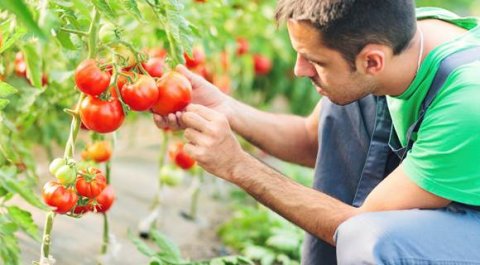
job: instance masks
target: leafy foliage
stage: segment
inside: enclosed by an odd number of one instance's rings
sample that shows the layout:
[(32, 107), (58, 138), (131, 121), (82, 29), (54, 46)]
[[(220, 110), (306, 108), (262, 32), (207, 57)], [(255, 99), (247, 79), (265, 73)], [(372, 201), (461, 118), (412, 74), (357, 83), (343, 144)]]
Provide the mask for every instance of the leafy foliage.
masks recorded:
[(150, 265), (253, 265), (252, 261), (244, 257), (238, 256), (232, 256), (218, 257), (210, 260), (198, 261), (188, 261), (182, 258), (179, 248), (163, 234), (156, 230), (151, 230), (150, 233), (157, 249), (155, 250), (150, 247), (140, 239), (135, 237), (129, 232), (129, 236), (132, 241), (140, 252), (144, 254), (145, 256), (150, 257)]

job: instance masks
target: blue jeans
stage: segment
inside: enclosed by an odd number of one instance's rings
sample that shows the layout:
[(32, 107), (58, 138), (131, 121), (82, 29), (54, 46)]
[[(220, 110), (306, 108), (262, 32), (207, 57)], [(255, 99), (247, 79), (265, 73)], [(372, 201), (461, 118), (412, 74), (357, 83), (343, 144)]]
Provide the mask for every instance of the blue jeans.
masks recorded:
[[(347, 106), (339, 106), (332, 103), (326, 98), (322, 99), (322, 110), (319, 122), (319, 148), (316, 165), (314, 188), (338, 199), (350, 205), (360, 206), (373, 188), (399, 164), (399, 158), (388, 148), (388, 141), (391, 124), (385, 98), (381, 97), (368, 96)], [(367, 264), (480, 264), (480, 258), (474, 254), (480, 247), (480, 235), (471, 244), (462, 240), (463, 234), (456, 232), (471, 224), (480, 234), (480, 220), (466, 217), (478, 215), (478, 211), (464, 208), (469, 214), (459, 216), (459, 222), (466, 222), (457, 229), (446, 228), (442, 233), (433, 233), (443, 236), (445, 244), (433, 239), (434, 245), (427, 237), (429, 232), (418, 226), (410, 234), (406, 234), (414, 243), (407, 254), (404, 250), (403, 243), (405, 236), (394, 239), (396, 248), (391, 252), (370, 252), (362, 247), (372, 246), (371, 250), (377, 250), (383, 243), (390, 244), (384, 239), (389, 238), (376, 232), (374, 225), (381, 221), (391, 235), (402, 235), (402, 227), (396, 225), (397, 215), (401, 215), (405, 222), (415, 224), (419, 211), (425, 219), (424, 223), (432, 222), (439, 226), (458, 225), (458, 223), (448, 223), (449, 218), (439, 218), (443, 216), (452, 215), (451, 210), (464, 207), (453, 203), (449, 208), (434, 210), (412, 210), (393, 212), (371, 213), (353, 218), (341, 225), (337, 232), (338, 244), (336, 248), (309, 234), (305, 238), (302, 256), (302, 265)], [(459, 263), (433, 262), (444, 253), (454, 252), (454, 248), (465, 251), (457, 253)], [(464, 244), (449, 245), (455, 237)], [(359, 235), (358, 240), (352, 241), (356, 230)], [(395, 263), (382, 263), (382, 260), (395, 261)], [(427, 250), (423, 246), (432, 244), (431, 248)], [(416, 256), (415, 253), (423, 253), (427, 256)], [(418, 258), (418, 260), (407, 260), (408, 257)], [(388, 257), (380, 257), (376, 254), (387, 255)], [(465, 263), (466, 260), (479, 263)], [(397, 233), (392, 233), (394, 229), (399, 229)], [(443, 225), (440, 219), (447, 223)], [(468, 229), (463, 233), (470, 233)], [(457, 255), (448, 255), (452, 258)], [(350, 241), (358, 243), (349, 244)], [(414, 229), (412, 225), (408, 229)], [(376, 222), (372, 218), (380, 221)]]

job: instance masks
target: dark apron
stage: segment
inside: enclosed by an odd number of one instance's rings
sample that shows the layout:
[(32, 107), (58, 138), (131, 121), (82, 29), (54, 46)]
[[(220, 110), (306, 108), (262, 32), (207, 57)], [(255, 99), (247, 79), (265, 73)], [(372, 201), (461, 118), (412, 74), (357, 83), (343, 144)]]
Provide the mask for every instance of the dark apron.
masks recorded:
[[(429, 90), (421, 106), (418, 120), (413, 123), (407, 132), (407, 146), (401, 146), (392, 124), (385, 97), (368, 96), (347, 106), (337, 106), (324, 97), (319, 123), (319, 148), (315, 170), (314, 188), (346, 203), (357, 207), (362, 205), (365, 199), (374, 188), (400, 164), (412, 147), (426, 111), (443, 85), (449, 74), (457, 67), (480, 59), (480, 46), (453, 53), (442, 61)], [(321, 240), (307, 233), (303, 247), (302, 260), (302, 265), (337, 265), (335, 248)], [(467, 206), (473, 208), (480, 209), (480, 207)]]

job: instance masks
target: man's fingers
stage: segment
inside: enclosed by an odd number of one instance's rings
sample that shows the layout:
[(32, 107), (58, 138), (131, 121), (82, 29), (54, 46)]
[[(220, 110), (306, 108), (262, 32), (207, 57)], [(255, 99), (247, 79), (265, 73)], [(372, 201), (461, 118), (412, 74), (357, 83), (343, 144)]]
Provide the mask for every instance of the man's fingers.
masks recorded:
[(207, 107), (201, 105), (195, 104), (190, 104), (186, 107), (186, 111), (188, 112), (192, 112), (197, 114), (205, 119), (209, 121), (213, 121), (214, 120), (218, 117), (219, 113)]
[(201, 132), (205, 132), (206, 131), (208, 126), (207, 127), (208, 122), (207, 120), (196, 113), (194, 112), (190, 112), (186, 111), (182, 116), (181, 119), (181, 123), (186, 127), (195, 129)]

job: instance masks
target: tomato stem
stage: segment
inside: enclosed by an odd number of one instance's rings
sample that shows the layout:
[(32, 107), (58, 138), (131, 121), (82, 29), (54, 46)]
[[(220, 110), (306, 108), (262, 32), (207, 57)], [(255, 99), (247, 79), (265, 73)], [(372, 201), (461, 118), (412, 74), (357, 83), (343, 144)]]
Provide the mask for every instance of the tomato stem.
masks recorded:
[(68, 112), (68, 113), (73, 115), (72, 121), (71, 124), (69, 137), (66, 145), (64, 154), (64, 158), (72, 158), (73, 156), (75, 143), (80, 127), (80, 118), (78, 114), (80, 109), (80, 105), (84, 98), (85, 98), (85, 94), (82, 93), (79, 98), (79, 100), (73, 112), (73, 114)]
[(50, 264), (48, 261), (50, 257), (48, 256), (50, 256), (49, 252), (51, 243), (51, 231), (53, 226), (53, 222), (55, 215), (56, 214), (52, 211), (51, 211), (47, 213), (44, 228), (42, 243), (41, 250), (40, 264)]
[(62, 27), (58, 29), (64, 32), (75, 34), (81, 36), (89, 36), (89, 33), (87, 32), (82, 31), (73, 29), (65, 28)]
[(100, 24), (100, 14), (95, 7), (93, 18), (90, 25), (88, 33), (89, 37), (88, 42), (88, 58), (92, 58), (91, 59), (95, 58), (96, 54), (97, 43), (99, 26)]
[(106, 213), (103, 213), (103, 218), (104, 222), (103, 229), (103, 240), (101, 250), (101, 255), (105, 255), (106, 254), (108, 250), (109, 240), (109, 226), (108, 217)]

